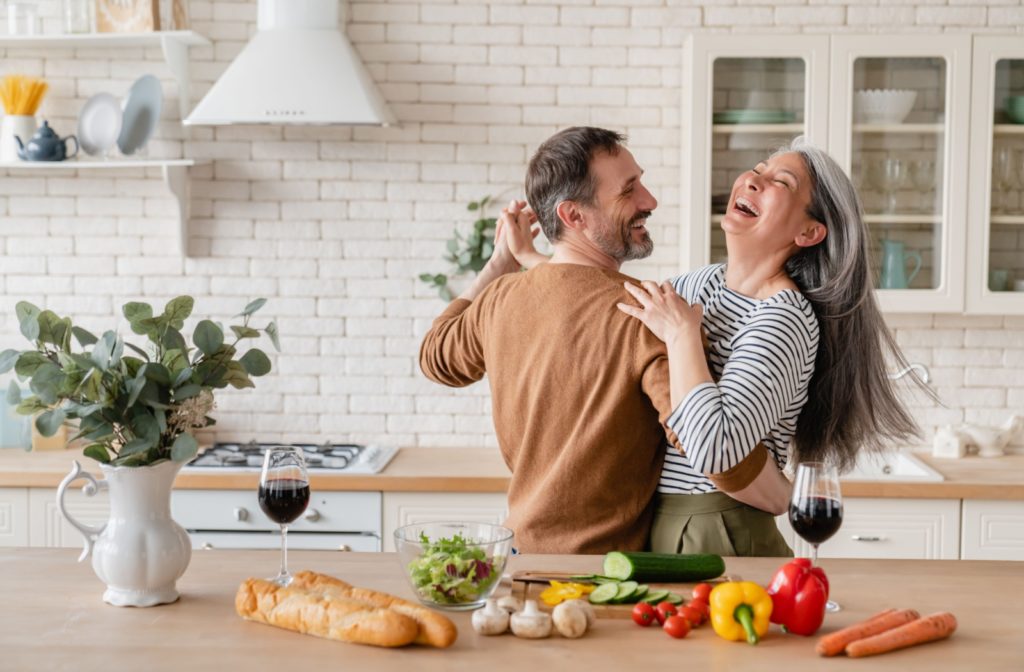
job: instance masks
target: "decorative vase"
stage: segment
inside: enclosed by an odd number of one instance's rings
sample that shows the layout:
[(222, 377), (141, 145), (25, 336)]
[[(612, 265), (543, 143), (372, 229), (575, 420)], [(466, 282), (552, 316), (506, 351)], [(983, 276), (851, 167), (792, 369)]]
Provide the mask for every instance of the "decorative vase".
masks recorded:
[[(179, 595), (175, 584), (187, 567), (191, 557), (191, 543), (185, 530), (172, 519), (170, 511), (170, 490), (183, 463), (167, 461), (152, 466), (138, 467), (112, 467), (100, 464), (105, 480), (98, 481), (75, 461), (72, 470), (62, 481), (57, 492), (57, 506), (69, 523), (83, 534), (85, 542), (79, 562), (91, 554), (94, 572), (108, 586), (102, 598), (111, 605), (145, 607), (177, 601)], [(64, 494), (70, 484), (79, 478), (89, 481), (82, 491), (90, 496), (103, 489), (109, 490), (110, 499), (110, 518), (102, 527), (84, 525), (74, 519), (65, 508)]]

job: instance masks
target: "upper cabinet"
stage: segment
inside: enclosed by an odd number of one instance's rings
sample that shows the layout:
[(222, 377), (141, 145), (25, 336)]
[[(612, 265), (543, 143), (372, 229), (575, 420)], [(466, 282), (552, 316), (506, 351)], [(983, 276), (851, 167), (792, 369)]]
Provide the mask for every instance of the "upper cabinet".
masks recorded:
[[(973, 51), (970, 36), (946, 35), (794, 36), (694, 35), (685, 46), (689, 80), (684, 88), (683, 213), (682, 264), (689, 268), (726, 258), (719, 222), (734, 178), (800, 133), (829, 152), (850, 175), (861, 197), (872, 248), (872, 274), (881, 306), (886, 312), (973, 312), (1024, 313), (1024, 292), (1011, 293), (1015, 279), (1024, 279), (1024, 205), (1017, 190), (1024, 189), (1024, 47), (1019, 38), (976, 38)], [(992, 185), (993, 145), (996, 159), (1014, 166)], [(1013, 126), (1003, 110), (1019, 104), (1022, 126)]]
[(974, 42), (968, 191), (967, 234), (967, 311), (974, 313), (1003, 314), (1024, 314), (1024, 40), (1019, 36), (1009, 37), (977, 37)]

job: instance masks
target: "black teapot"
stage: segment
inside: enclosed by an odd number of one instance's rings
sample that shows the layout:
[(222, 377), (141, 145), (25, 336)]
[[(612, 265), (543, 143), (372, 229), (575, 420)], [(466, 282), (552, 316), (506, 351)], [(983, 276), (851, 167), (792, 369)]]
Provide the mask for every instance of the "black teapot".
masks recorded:
[[(61, 161), (72, 158), (77, 155), (79, 148), (76, 136), (72, 135), (62, 139), (50, 128), (48, 122), (44, 121), (42, 125), (26, 145), (19, 136), (14, 136), (18, 146), (18, 157), (26, 161)], [(72, 154), (67, 154), (67, 144), (69, 140), (74, 142), (74, 150)]]

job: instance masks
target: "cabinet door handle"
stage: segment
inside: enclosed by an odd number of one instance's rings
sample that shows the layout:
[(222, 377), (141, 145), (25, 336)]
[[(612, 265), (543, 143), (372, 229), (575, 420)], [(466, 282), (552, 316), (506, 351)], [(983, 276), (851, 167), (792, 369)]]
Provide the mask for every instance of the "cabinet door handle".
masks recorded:
[(854, 534), (850, 538), (855, 541), (872, 542), (876, 542), (884, 540), (879, 536), (875, 536)]
[(249, 513), (246, 508), (242, 507), (237, 507), (233, 510), (235, 520), (241, 522), (247, 521), (249, 517)]
[(348, 552), (352, 551), (352, 549), (349, 545), (345, 544), (341, 544), (338, 548), (337, 550), (340, 552)]
[(212, 543), (208, 542), (204, 542), (202, 545), (202, 550), (214, 550), (214, 547)]
[(320, 519), (321, 515), (319, 513), (316, 509), (309, 509), (304, 516), (305, 520), (311, 522), (315, 522)]

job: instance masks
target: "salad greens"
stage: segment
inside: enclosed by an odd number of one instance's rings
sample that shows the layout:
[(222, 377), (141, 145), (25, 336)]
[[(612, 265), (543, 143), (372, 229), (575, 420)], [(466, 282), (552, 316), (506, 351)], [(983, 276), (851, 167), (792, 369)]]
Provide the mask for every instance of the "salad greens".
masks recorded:
[(431, 542), (425, 533), (421, 533), (420, 539), (423, 549), (422, 555), (409, 563), (408, 570), (413, 584), (423, 598), (441, 604), (458, 604), (478, 601), (487, 594), (493, 585), (500, 577), (496, 568), (501, 566), (504, 560), (500, 555), (488, 559), (483, 548), (474, 545), (459, 534)]

